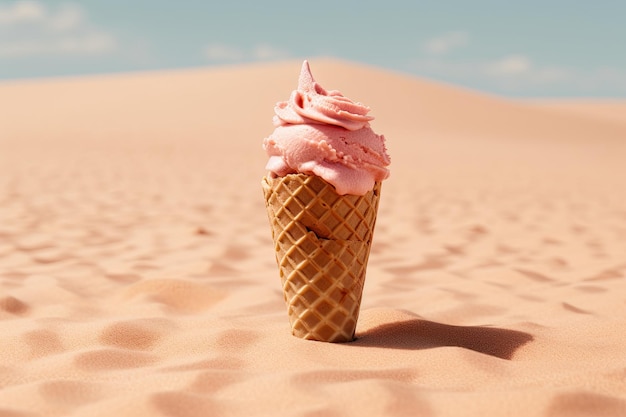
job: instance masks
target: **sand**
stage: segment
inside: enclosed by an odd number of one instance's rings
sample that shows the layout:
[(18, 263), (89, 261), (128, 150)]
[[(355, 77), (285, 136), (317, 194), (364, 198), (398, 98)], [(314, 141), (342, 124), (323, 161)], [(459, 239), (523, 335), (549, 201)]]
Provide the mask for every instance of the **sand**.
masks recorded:
[(362, 65), (330, 59), (310, 59), (314, 75), (325, 86), (371, 106), (375, 130), (386, 135), (392, 160), (392, 177), (384, 183), (356, 341), (344, 345), (304, 341), (290, 335), (260, 184), (265, 159), (260, 142), (270, 133), (274, 102), (286, 98), (296, 85), (299, 60), (218, 68), (6, 82), (0, 84), (0, 416), (488, 416), (626, 416), (626, 139), (625, 102), (595, 103), (515, 101)]

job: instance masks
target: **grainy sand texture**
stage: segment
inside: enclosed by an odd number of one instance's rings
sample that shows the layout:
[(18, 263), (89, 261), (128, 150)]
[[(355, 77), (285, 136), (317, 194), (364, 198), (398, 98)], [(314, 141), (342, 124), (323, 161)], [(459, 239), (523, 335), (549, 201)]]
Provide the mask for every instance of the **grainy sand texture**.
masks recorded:
[(371, 107), (374, 131), (385, 134), (392, 159), (391, 176), (384, 184), (355, 342), (341, 345), (306, 341), (291, 336), (260, 183), (266, 159), (261, 142), (272, 130), (273, 106), (295, 89), (301, 61), (177, 71), (0, 82), (0, 416), (328, 416), (626, 416), (626, 101), (515, 101), (361, 65), (332, 59), (310, 59), (317, 81)]

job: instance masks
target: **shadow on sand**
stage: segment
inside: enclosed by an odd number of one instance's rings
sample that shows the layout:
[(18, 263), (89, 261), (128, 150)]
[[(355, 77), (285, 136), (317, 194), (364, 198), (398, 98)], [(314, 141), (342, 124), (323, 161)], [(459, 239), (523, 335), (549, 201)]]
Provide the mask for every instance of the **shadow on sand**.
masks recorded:
[(534, 339), (531, 334), (519, 331), (499, 328), (479, 326), (458, 326), (439, 323), (421, 319), (411, 320), (384, 324), (358, 333), (357, 338), (352, 344), (362, 346), (402, 349), (425, 349), (448, 346), (460, 347), (503, 359), (510, 360), (517, 349), (530, 342)]

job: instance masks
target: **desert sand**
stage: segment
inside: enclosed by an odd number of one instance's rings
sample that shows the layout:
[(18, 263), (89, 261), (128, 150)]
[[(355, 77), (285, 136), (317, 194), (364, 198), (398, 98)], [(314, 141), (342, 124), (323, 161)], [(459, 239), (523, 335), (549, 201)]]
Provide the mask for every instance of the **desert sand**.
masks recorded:
[(343, 344), (306, 341), (291, 336), (260, 185), (266, 159), (260, 143), (272, 130), (273, 105), (296, 88), (300, 60), (215, 68), (0, 82), (0, 416), (515, 416), (626, 416), (626, 101), (601, 102), (512, 100), (341, 60), (309, 59), (317, 81), (371, 107), (374, 131), (385, 134), (392, 159), (391, 176), (384, 185), (355, 342)]

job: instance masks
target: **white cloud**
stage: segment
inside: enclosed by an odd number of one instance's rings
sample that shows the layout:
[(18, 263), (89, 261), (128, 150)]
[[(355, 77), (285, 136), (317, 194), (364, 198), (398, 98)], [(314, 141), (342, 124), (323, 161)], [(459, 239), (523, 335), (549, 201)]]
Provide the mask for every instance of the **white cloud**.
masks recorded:
[(479, 61), (467, 61), (459, 62), (436, 58), (431, 58), (414, 61), (413, 68), (417, 71), (439, 76), (466, 79), (475, 79), (479, 78), (495, 80), (510, 81), (521, 80), (535, 84), (546, 84), (570, 81), (573, 75), (572, 70), (560, 67), (537, 66), (528, 56), (516, 54), (504, 56), (495, 60)]
[(40, 3), (33, 1), (19, 1), (6, 6), (0, 7), (0, 25), (12, 25), (27, 22), (39, 21), (43, 19), (45, 15), (45, 10)]
[(212, 43), (207, 46), (204, 51), (204, 56), (211, 61), (237, 61), (243, 59), (245, 56), (245, 52), (242, 50), (228, 45), (216, 43)]
[(454, 49), (467, 45), (469, 42), (469, 36), (466, 32), (458, 31), (453, 32), (449, 32), (428, 40), (424, 42), (423, 47), (426, 52), (436, 55), (442, 55), (447, 53)]
[(472, 82), (489, 83), (504, 90), (513, 91), (519, 91), (528, 88), (552, 88), (567, 87), (568, 90), (584, 93), (609, 90), (615, 92), (626, 92), (626, 71), (611, 67), (585, 70), (568, 67), (540, 65), (527, 56), (518, 54), (504, 56), (498, 59), (483, 61), (466, 61), (458, 62), (438, 57), (432, 57), (414, 61), (413, 69), (425, 75), (450, 80), (454, 82)]
[(56, 14), (50, 17), (49, 22), (52, 29), (59, 31), (68, 31), (77, 28), (86, 23), (86, 17), (83, 11), (79, 6), (71, 4), (64, 4)]
[(7, 58), (21, 58), (46, 55), (77, 55), (109, 53), (117, 49), (117, 40), (113, 34), (95, 28), (89, 21), (88, 17), (78, 4), (68, 3), (51, 10), (43, 2), (31, 1), (18, 1), (0, 8), (0, 57)]
[(458, 83), (487, 86), (496, 90), (513, 92), (538, 91), (569, 91), (582, 94), (626, 93), (626, 70), (612, 67), (601, 67), (589, 69), (576, 68), (564, 66), (544, 65), (535, 61), (525, 54), (509, 54), (490, 59), (476, 60), (460, 59), (459, 55), (449, 53), (470, 44), (470, 36), (466, 31), (452, 31), (433, 37), (422, 43), (422, 57), (413, 61), (412, 68), (423, 75)]
[(488, 74), (499, 76), (513, 76), (531, 71), (532, 67), (532, 63), (529, 58), (523, 55), (510, 55), (493, 62), (486, 63), (485, 66), (484, 71)]
[(258, 44), (249, 49), (234, 46), (220, 43), (211, 43), (204, 48), (204, 55), (209, 61), (216, 62), (233, 62), (249, 60), (268, 60), (286, 57), (290, 55), (287, 51), (266, 43)]
[(114, 50), (116, 46), (116, 39), (107, 33), (91, 33), (87, 35), (79, 37), (64, 37), (46, 40), (27, 40), (4, 43), (0, 42), (0, 57), (24, 57), (40, 55), (59, 54), (97, 54)]
[(283, 58), (289, 55), (286, 51), (268, 44), (258, 44), (253, 50), (253, 56), (258, 59), (262, 60), (269, 59)]

